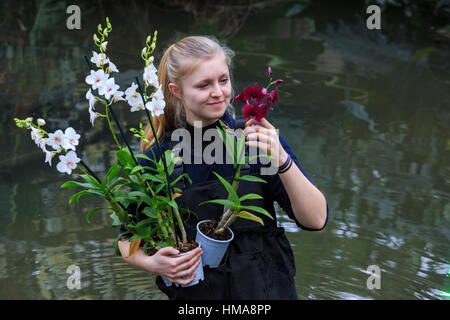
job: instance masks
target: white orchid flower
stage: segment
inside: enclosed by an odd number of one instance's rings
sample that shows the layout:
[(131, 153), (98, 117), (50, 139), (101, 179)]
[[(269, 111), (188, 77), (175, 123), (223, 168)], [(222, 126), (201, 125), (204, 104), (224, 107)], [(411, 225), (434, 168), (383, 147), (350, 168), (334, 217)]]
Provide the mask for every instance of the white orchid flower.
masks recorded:
[(150, 66), (145, 68), (144, 70), (143, 79), (149, 86), (158, 87), (158, 78), (156, 72), (156, 70), (153, 65), (152, 63)]
[(67, 138), (61, 130), (57, 130), (57, 131), (48, 135), (47, 144), (48, 145), (59, 152), (61, 149), (61, 147), (67, 150), (71, 148), (71, 146)]
[(164, 113), (164, 109), (165, 105), (164, 97), (161, 86), (158, 86), (158, 90), (155, 92), (151, 101), (147, 102), (146, 107), (149, 111), (151, 111), (153, 116), (158, 116)]
[(141, 102), (139, 102), (135, 105), (131, 106), (131, 107), (130, 111), (132, 112), (141, 111), (139, 110), (144, 110), (145, 108), (144, 104)]
[(97, 112), (93, 111), (93, 109), (89, 108), (90, 117), (90, 121), (93, 127), (94, 125), (94, 121), (98, 118), (103, 116), (103, 115)]
[(113, 78), (107, 79), (103, 86), (99, 88), (99, 93), (100, 95), (104, 95), (107, 100), (109, 100), (117, 91), (120, 87), (118, 87), (120, 86), (115, 84), (115, 79)]
[(105, 63), (109, 63), (109, 60), (104, 53), (101, 53), (99, 54), (93, 51), (93, 56), (90, 61), (96, 64), (96, 66), (100, 68), (101, 66), (107, 64)]
[(109, 62), (107, 69), (107, 73), (118, 72), (119, 72), (119, 71), (115, 64), (110, 61)]
[(40, 130), (35, 128), (31, 126), (31, 137), (34, 142), (38, 145), (39, 145), (43, 138), (43, 134)]
[(62, 173), (66, 173), (70, 175), (77, 165), (76, 165), (81, 159), (77, 157), (76, 153), (74, 151), (70, 151), (65, 155), (59, 156), (60, 161), (57, 165), (57, 170)]
[(53, 158), (57, 153), (56, 151), (49, 151), (45, 149), (45, 146), (43, 150), (44, 151), (46, 155), (45, 162), (45, 163), (49, 163), (50, 167), (52, 165), (51, 162)]
[(122, 91), (116, 91), (113, 95), (113, 102), (116, 103), (116, 102), (126, 100), (122, 97), (124, 96), (124, 92)]
[(96, 100), (95, 96), (92, 94), (91, 89), (89, 89), (86, 94), (86, 98), (89, 102), (89, 108), (95, 109), (94, 108), (94, 107)]
[(145, 108), (140, 95), (136, 90), (139, 86), (133, 82), (131, 86), (125, 90), (125, 98), (130, 106), (133, 107), (129, 110), (132, 112), (143, 110)]
[(86, 77), (85, 82), (92, 86), (92, 89), (98, 89), (104, 86), (105, 83), (109, 77), (109, 74), (105, 74), (103, 70), (100, 69), (96, 71), (92, 70), (90, 71), (90, 75)]
[(64, 133), (68, 141), (70, 146), (71, 147), (67, 148), (75, 151), (76, 148), (75, 148), (79, 143), (79, 141), (80, 135), (76, 133), (74, 129), (71, 127), (67, 127)]

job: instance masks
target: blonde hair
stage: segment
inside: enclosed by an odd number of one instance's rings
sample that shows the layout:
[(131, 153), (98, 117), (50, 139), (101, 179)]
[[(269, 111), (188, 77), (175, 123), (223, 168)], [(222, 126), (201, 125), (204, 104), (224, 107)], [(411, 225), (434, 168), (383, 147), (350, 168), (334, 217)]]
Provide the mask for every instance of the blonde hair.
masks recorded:
[[(160, 62), (158, 70), (158, 79), (163, 91), (165, 103), (164, 113), (157, 117), (153, 117), (156, 133), (160, 142), (166, 131), (184, 126), (186, 119), (185, 110), (182, 102), (169, 91), (169, 83), (179, 84), (181, 79), (195, 69), (201, 62), (213, 58), (217, 53), (222, 53), (225, 59), (227, 66), (230, 67), (232, 57), (234, 56), (234, 51), (219, 43), (217, 39), (209, 36), (188, 36), (171, 45), (165, 52)], [(146, 139), (153, 145), (156, 143), (150, 123), (145, 130)], [(141, 144), (141, 152), (145, 152), (149, 147), (142, 139)]]

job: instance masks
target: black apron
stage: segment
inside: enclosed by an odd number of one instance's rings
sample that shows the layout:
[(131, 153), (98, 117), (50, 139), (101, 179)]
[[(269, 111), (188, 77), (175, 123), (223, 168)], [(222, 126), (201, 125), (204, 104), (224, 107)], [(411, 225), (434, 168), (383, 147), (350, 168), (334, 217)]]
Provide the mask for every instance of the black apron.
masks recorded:
[[(238, 217), (230, 227), (233, 231), (235, 236), (219, 266), (215, 268), (204, 267), (204, 280), (191, 287), (171, 286), (166, 286), (159, 275), (156, 280), (158, 286), (170, 299), (179, 300), (240, 300), (255, 299), (260, 300), (269, 299), (273, 300), (280, 299), (287, 300), (298, 299), (294, 282), (295, 270), (295, 263), (292, 250), (283, 228), (277, 227), (275, 211), (273, 201), (268, 193), (267, 184), (258, 182), (240, 181), (238, 192), (239, 196), (250, 193), (261, 195), (263, 199), (245, 200), (243, 204), (263, 207), (275, 218), (273, 220), (259, 213), (254, 213), (264, 221), (264, 226), (257, 222)], [(199, 219), (193, 215), (184, 220), (185, 227), (188, 239), (195, 239), (197, 221), (213, 219), (219, 220), (223, 212), (223, 206), (216, 204), (206, 204), (199, 206), (201, 202), (213, 199), (226, 199), (227, 191), (218, 179), (190, 185), (182, 177), (177, 186), (182, 189), (182, 196), (176, 199), (179, 207), (189, 209), (195, 212)], [(174, 179), (183, 172), (183, 165), (179, 164), (170, 179)], [(244, 165), (241, 170), (241, 175), (246, 175), (250, 173), (250, 166)], [(227, 179), (231, 183), (231, 176)]]

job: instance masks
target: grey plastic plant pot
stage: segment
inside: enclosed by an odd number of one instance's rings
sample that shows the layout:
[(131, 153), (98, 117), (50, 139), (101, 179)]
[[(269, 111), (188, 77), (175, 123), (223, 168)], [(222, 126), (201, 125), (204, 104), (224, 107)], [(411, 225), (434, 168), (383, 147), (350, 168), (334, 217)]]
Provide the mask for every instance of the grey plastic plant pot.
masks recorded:
[(196, 238), (195, 241), (201, 245), (203, 250), (202, 261), (204, 266), (209, 266), (210, 268), (214, 268), (218, 267), (227, 249), (229, 244), (234, 238), (234, 234), (232, 230), (228, 227), (227, 229), (231, 232), (231, 238), (227, 240), (216, 240), (209, 237), (205, 235), (200, 231), (199, 226), (204, 222), (211, 221), (209, 220), (203, 220), (197, 223), (197, 228)]
[[(181, 285), (177, 283), (173, 283), (167, 279), (166, 278), (162, 276), (162, 278), (166, 286), (172, 286), (172, 284), (176, 285), (174, 286), (189, 287), (198, 284), (200, 280), (204, 280), (204, 274), (203, 269), (202, 256), (200, 256), (200, 262), (194, 272), (196, 275), (193, 281), (190, 283), (186, 285)], [(190, 252), (189, 250), (188, 252), (187, 252), (172, 256), (173, 257), (179, 257), (184, 255)], [(184, 277), (185, 279), (190, 277), (192, 275), (187, 275), (189, 276)], [(203, 247), (201, 243), (199, 243), (199, 247)]]

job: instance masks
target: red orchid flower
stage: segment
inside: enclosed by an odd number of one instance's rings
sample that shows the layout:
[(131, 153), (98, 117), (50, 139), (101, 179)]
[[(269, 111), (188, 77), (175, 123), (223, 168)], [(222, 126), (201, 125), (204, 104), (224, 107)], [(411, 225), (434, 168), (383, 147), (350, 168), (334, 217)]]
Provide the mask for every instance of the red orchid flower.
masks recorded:
[(278, 79), (272, 82), (272, 70), (269, 66), (268, 69), (267, 74), (270, 78), (270, 82), (268, 86), (269, 88), (273, 83), (276, 87), (269, 94), (267, 88), (259, 88), (258, 82), (252, 87), (250, 86), (245, 88), (243, 92), (238, 95), (234, 98), (234, 102), (241, 101), (245, 103), (244, 107), (242, 109), (243, 114), (245, 119), (253, 119), (259, 122), (271, 111), (278, 101), (278, 89), (277, 85), (284, 82), (282, 79)]
[(264, 95), (261, 88), (260, 89), (257, 83), (252, 87), (249, 87), (251, 86), (245, 88), (244, 92), (235, 97), (234, 102), (241, 101), (247, 103), (250, 101), (255, 100), (259, 103), (261, 103), (264, 97)]
[(275, 89), (271, 91), (269, 95), (267, 96), (267, 100), (271, 101), (274, 105), (275, 104), (278, 102), (278, 87), (275, 88)]
[(267, 110), (264, 106), (260, 107), (259, 103), (256, 101), (253, 105), (249, 104), (247, 104), (243, 107), (242, 111), (245, 119), (253, 119), (257, 121), (258, 122), (267, 115)]

